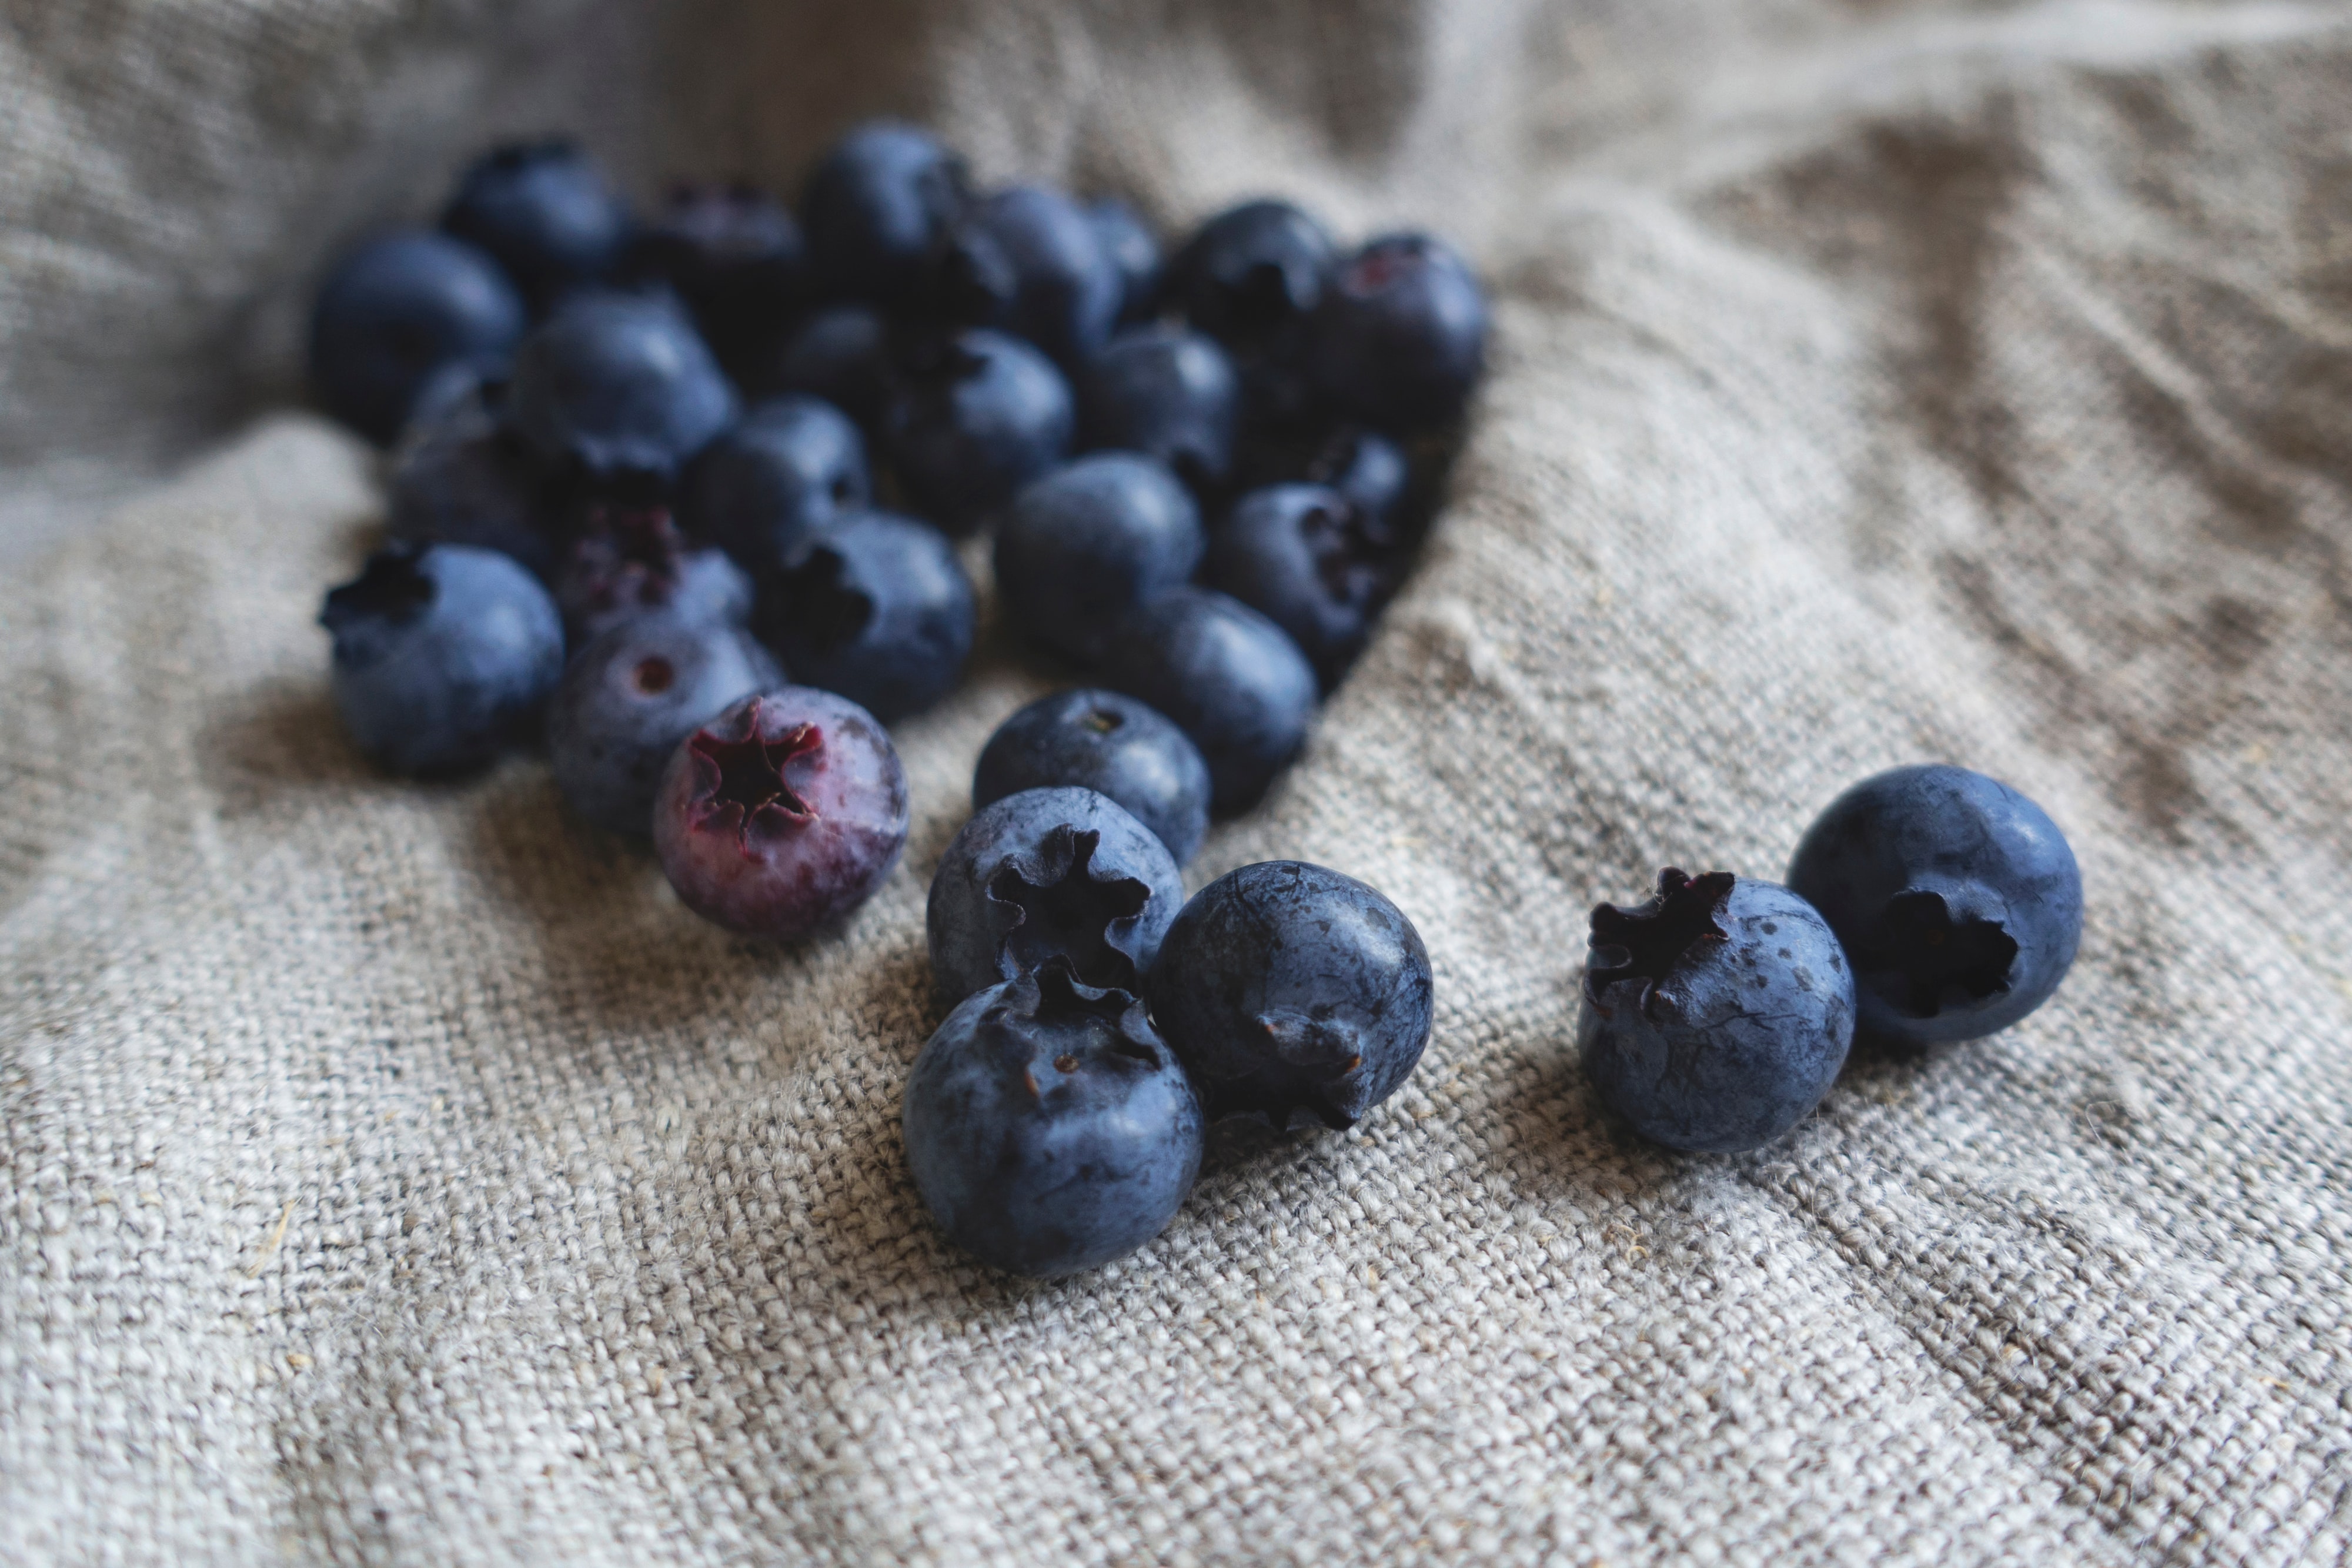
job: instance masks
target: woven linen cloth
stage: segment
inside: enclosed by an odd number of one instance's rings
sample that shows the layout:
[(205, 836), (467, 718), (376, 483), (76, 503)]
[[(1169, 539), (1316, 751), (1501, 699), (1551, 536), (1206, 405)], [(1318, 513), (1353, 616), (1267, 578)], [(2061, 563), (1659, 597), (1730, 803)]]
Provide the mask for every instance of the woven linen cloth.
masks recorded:
[[(2352, 9), (2339, 5), (1922, 5), (1851, 0), (787, 5), (11, 0), (1, 33), (0, 452), (17, 542), (0, 594), (0, 1560), (12, 1563), (2322, 1563), (2352, 1552)], [(1133, 191), (1171, 227), (1245, 193), (1292, 192), (1352, 236), (1409, 220), (1460, 235), (1496, 295), (1495, 368), (1425, 564), (1272, 800), (1214, 835), (1191, 881), (1273, 855), (1320, 861), (1390, 892), (1424, 933), (1437, 972), (1437, 1030), (1409, 1086), (1349, 1134), (1225, 1140), (1171, 1229), (1130, 1260), (1055, 1285), (991, 1274), (942, 1244), (905, 1177), (897, 1117), (908, 1066), (933, 1025), (920, 908), (985, 735), (1045, 681), (992, 629), (961, 693), (898, 729), (916, 802), (906, 862), (844, 934), (791, 951), (735, 941), (680, 907), (647, 852), (569, 821), (537, 758), (454, 788), (384, 780), (352, 753), (329, 708), (317, 601), (369, 548), (380, 505), (369, 455), (292, 402), (299, 310), (326, 253), (374, 221), (423, 214), (463, 157), (493, 134), (577, 127), (642, 193), (674, 172), (741, 172), (785, 187), (842, 122), (882, 108), (925, 117), (971, 151), (981, 173)], [(2056, 1000), (2006, 1035), (1908, 1061), (1858, 1058), (1816, 1116), (1755, 1155), (1683, 1159), (1634, 1142), (1595, 1104), (1570, 1051), (1587, 909), (1643, 895), (1662, 864), (1777, 877), (1811, 815), (1864, 774), (1932, 758), (2014, 781), (2069, 831), (2089, 887), (2083, 956)]]

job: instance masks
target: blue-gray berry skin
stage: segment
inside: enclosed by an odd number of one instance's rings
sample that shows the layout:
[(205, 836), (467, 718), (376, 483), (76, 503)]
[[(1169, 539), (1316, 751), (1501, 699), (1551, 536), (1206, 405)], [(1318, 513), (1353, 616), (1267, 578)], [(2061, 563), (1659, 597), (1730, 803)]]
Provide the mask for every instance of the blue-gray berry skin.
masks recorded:
[(2082, 935), (2083, 889), (2079, 867), (2063, 834), (2037, 804), (2004, 784), (1961, 768), (1937, 765), (1899, 768), (1870, 778), (1841, 795), (1808, 830), (1789, 868), (1789, 884), (1814, 904), (1841, 939), (1855, 972), (1862, 1030), (1870, 1036), (1913, 1046), (1981, 1038), (2024, 1019), (2054, 992), (2071, 967)]
[(1189, 863), (1208, 830), (1211, 787), (1207, 767), (1192, 741), (1169, 719), (1141, 702), (1109, 690), (1084, 689), (1056, 693), (1021, 709), (998, 728), (980, 755), (972, 788), (975, 810), (1023, 790), (1066, 786), (1091, 789), (1114, 800), (1159, 837), (1179, 866)]
[(1307, 361), (1318, 390), (1336, 405), (1384, 430), (1407, 434), (1444, 426), (1459, 418), (1484, 370), (1489, 315), (1482, 289), (1465, 261), (1444, 242), (1425, 234), (1403, 233), (1373, 238), (1334, 271), (1312, 321)]
[(1204, 489), (1222, 484), (1232, 467), (1241, 402), (1239, 377), (1224, 350), (1211, 337), (1175, 327), (1144, 326), (1123, 331), (1077, 377), (1082, 435), (1087, 448), (1139, 452), (1165, 463), (1190, 486)]
[(1324, 690), (1335, 688), (1369, 640), (1383, 588), (1381, 551), (1369, 539), (1354, 510), (1338, 492), (1318, 485), (1283, 485), (1255, 491), (1242, 497), (1213, 534), (1202, 576), (1205, 582), (1260, 612), (1289, 635), (1314, 665)]
[(914, 519), (873, 510), (850, 516), (803, 543), (791, 559), (762, 577), (753, 627), (800, 682), (845, 695), (887, 722), (920, 711), (952, 691), (971, 649), (977, 622), (973, 589), (953, 548), (939, 530)]
[(1306, 321), (1319, 304), (1336, 254), (1323, 227), (1292, 203), (1258, 199), (1214, 214), (1193, 234), (1171, 267), (1171, 287), (1177, 301), (1194, 326), (1229, 343), (1253, 344), (1276, 340)]
[(694, 459), (680, 488), (677, 519), (688, 532), (726, 550), (745, 570), (757, 575), (792, 558), (805, 540), (871, 505), (871, 483), (864, 441), (856, 424), (838, 409), (813, 396), (789, 394), (760, 402)]
[(886, 444), (898, 478), (919, 514), (956, 536), (971, 532), (992, 517), (1024, 486), (1060, 463), (1073, 438), (1075, 415), (1068, 385), (1052, 361), (1024, 341), (996, 331), (975, 329), (918, 345), (905, 357), (885, 417)]
[(506, 406), (509, 423), (546, 462), (595, 484), (626, 488), (634, 498), (667, 494), (683, 465), (736, 420), (737, 407), (732, 388), (679, 305), (664, 296), (592, 292), (574, 296), (525, 340), (517, 353)]
[(332, 687), (339, 716), (359, 747), (393, 771), (408, 775), (448, 775), (484, 766), (532, 730), (558, 682), (564, 664), (562, 619), (546, 590), (528, 570), (503, 553), (459, 546), (399, 544), (375, 553), (359, 578), (329, 592), (320, 620), (333, 638)]
[(936, 302), (947, 319), (969, 325), (992, 327), (1017, 334), (1065, 366), (1079, 365), (1101, 350), (1124, 304), (1124, 281), (1085, 211), (1062, 192), (1037, 186), (1015, 186), (974, 202), (951, 229), (935, 277)]
[(1139, 990), (1183, 900), (1180, 869), (1160, 839), (1116, 803), (1087, 789), (1056, 788), (1023, 791), (979, 810), (952, 841), (932, 881), (927, 909), (927, 929), (933, 972), (941, 994), (952, 1001), (1058, 959), (1084, 984)]
[(1314, 1124), (1344, 1130), (1398, 1090), (1421, 1059), (1433, 1023), (1433, 985), (1427, 952), (1414, 925), (1393, 903), (1368, 884), (1312, 863), (1280, 860), (1244, 866), (1212, 883), (1191, 900), (1170, 930), (1146, 986), (1153, 1019), (1196, 1080), (1211, 1115), (1257, 1115), (1278, 1128)]
[(680, 745), (699, 727), (742, 697), (782, 685), (782, 677), (766, 651), (740, 628), (654, 612), (615, 626), (592, 641), (569, 661), (549, 713), (547, 727), (551, 771), (569, 805), (583, 819), (608, 831), (648, 838), (653, 831), (652, 811), (665, 769)]
[(524, 333), (524, 305), (505, 275), (479, 249), (446, 235), (405, 230), (369, 241), (341, 260), (320, 290), (311, 313), (308, 354), (310, 383), (327, 412), (378, 444), (388, 444), (399, 434), (421, 390), (436, 373), (452, 365), (503, 362)]
[(1316, 672), (1294, 642), (1265, 616), (1223, 593), (1182, 587), (1141, 606), (1107, 642), (1099, 666), (1101, 684), (1141, 700), (1175, 722), (1197, 745), (1211, 771), (1213, 811), (1229, 815), (1254, 805), (1304, 746), (1319, 695)]
[(445, 231), (480, 246), (501, 265), (535, 305), (547, 306), (570, 290), (603, 279), (612, 271), (629, 235), (630, 219), (625, 204), (607, 183), (600, 169), (575, 142), (558, 139), (496, 147), (465, 170), (440, 222)]
[(1578, 1042), (1582, 1066), (1602, 1102), (1650, 1140), (1687, 1152), (1737, 1152), (1771, 1144), (1814, 1109), (1832, 1084), (1848, 1054), (1855, 1023), (1853, 978), (1835, 937), (1814, 907), (1787, 887), (1717, 872), (1695, 878), (1670, 868), (1661, 873), (1657, 896), (1637, 907), (1601, 904), (1593, 912)]
[(749, 576), (719, 549), (690, 546), (667, 512), (655, 508), (641, 510), (610, 510), (595, 514), (587, 530), (572, 543), (554, 588), (572, 647), (577, 647), (615, 625), (647, 613), (660, 612), (711, 625), (740, 625), (750, 617), (754, 587)]
[(965, 165), (928, 132), (902, 122), (877, 119), (855, 127), (836, 143), (810, 176), (801, 212), (803, 234), (824, 286), (836, 296), (889, 306), (908, 302), (923, 286), (935, 250), (970, 200)]
[(891, 394), (894, 379), (889, 324), (879, 312), (865, 305), (836, 305), (814, 312), (788, 337), (770, 375), (752, 378), (761, 387), (782, 392), (797, 392), (822, 400), (840, 409), (866, 432), (878, 429)]
[(901, 1123), (909, 1169), (923, 1201), (950, 1240), (992, 1267), (1029, 1277), (1054, 1278), (1100, 1266), (1144, 1246), (1169, 1225), (1198, 1176), (1205, 1125), (1192, 1085), (1133, 995), (1076, 984), (1064, 966), (1055, 965), (978, 992), (952, 1011), (918, 1056), (906, 1090)]
[(391, 456), (387, 478), (387, 531), (393, 539), (422, 544), (446, 543), (497, 549), (514, 558), (546, 582), (555, 580), (564, 558), (553, 523), (554, 499), (546, 472), (497, 417), (503, 397), (503, 379), (446, 372), (428, 385)]
[(1106, 256), (1109, 258), (1121, 281), (1120, 322), (1132, 323), (1150, 319), (1159, 309), (1164, 265), (1161, 245), (1156, 233), (1129, 204), (1116, 198), (1103, 198), (1088, 204), (1086, 211)]
[(1071, 463), (1024, 488), (1005, 515), (993, 544), (997, 590), (1012, 623), (1024, 629), (1033, 641), (1083, 664), (1097, 656), (1106, 635), (1140, 605), (1191, 580), (1208, 543), (1194, 498), (1163, 465), (1135, 453), (1103, 453)]

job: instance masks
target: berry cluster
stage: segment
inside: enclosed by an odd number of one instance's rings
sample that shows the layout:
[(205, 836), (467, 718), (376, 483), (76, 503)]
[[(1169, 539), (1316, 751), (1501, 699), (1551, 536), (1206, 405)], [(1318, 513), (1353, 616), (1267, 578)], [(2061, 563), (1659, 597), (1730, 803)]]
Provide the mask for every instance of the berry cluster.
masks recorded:
[(1578, 1044), (1584, 1070), (1604, 1103), (1651, 1140), (1687, 1152), (1755, 1149), (1780, 1137), (1819, 1103), (1842, 1069), (1857, 1031), (1901, 1050), (1984, 1037), (2021, 1019), (2054, 993), (2072, 964), (2081, 935), (2083, 892), (2079, 868), (2063, 834), (2034, 802), (1990, 779), (1953, 766), (1916, 766), (1883, 772), (1846, 790), (1811, 825), (1796, 850), (1784, 886), (1718, 872), (1695, 877), (1671, 867), (1661, 873), (1656, 896), (1636, 908), (1602, 904), (1593, 911)]
[(904, 1106), (909, 1158), (923, 1196), (951, 1237), (991, 1263), (1057, 1275), (1125, 1254), (1160, 1232), (1192, 1182), (1208, 1120), (1231, 1113), (1346, 1127), (1411, 1073), (1432, 1027), (1431, 967), (1410, 921), (1372, 888), (1300, 862), (1245, 866), (1184, 902), (1180, 872), (1215, 816), (1248, 810), (1300, 750), (1319, 700), (1342, 679), (1412, 562), (1456, 428), (1484, 369), (1487, 306), (1465, 262), (1432, 235), (1391, 233), (1347, 252), (1296, 205), (1254, 201), (1212, 218), (1170, 257), (1131, 208), (1031, 185), (975, 192), (960, 161), (923, 131), (880, 121), (852, 130), (813, 172), (797, 214), (747, 186), (688, 186), (641, 220), (571, 142), (501, 147), (466, 172), (436, 229), (376, 238), (341, 263), (316, 300), (310, 369), (320, 402), (390, 452), (390, 544), (326, 601), (337, 706), (352, 737), (389, 768), (415, 776), (467, 771), (543, 730), (558, 785), (582, 819), (650, 840), (683, 903), (737, 933), (797, 940), (855, 910), (896, 866), (908, 832), (908, 783), (885, 725), (937, 703), (961, 678), (978, 617), (958, 539), (988, 530), (1002, 612), (1042, 656), (1093, 680), (1015, 714), (979, 759), (972, 817), (938, 869), (928, 912), (933, 969), (953, 1011), (919, 1058)]

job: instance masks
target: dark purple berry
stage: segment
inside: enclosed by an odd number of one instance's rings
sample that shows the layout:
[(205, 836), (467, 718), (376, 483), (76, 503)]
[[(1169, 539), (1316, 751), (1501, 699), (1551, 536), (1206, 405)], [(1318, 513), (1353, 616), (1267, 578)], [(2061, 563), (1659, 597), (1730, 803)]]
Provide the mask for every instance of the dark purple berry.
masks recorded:
[(922, 710), (952, 691), (971, 651), (977, 623), (973, 588), (952, 545), (935, 528), (910, 518), (870, 510), (849, 517), (801, 544), (793, 557), (761, 578), (753, 627), (802, 683), (838, 692), (887, 722)]
[(635, 277), (660, 279), (669, 285), (690, 308), (702, 334), (725, 368), (739, 380), (767, 371), (811, 295), (811, 267), (797, 224), (786, 208), (764, 193), (747, 184), (690, 183), (675, 186), (659, 214), (630, 243), (628, 269)]
[(1141, 604), (1189, 581), (1201, 561), (1207, 541), (1194, 500), (1164, 465), (1134, 453), (1105, 453), (1079, 459), (1025, 487), (1005, 516), (993, 543), (996, 586), (1011, 622), (1041, 645), (1085, 664), (1098, 655), (1105, 638)]
[(1080, 364), (1101, 350), (1116, 322), (1124, 296), (1124, 280), (1101, 245), (1096, 226), (1078, 205), (1058, 191), (1021, 185), (975, 202), (951, 229), (937, 266), (936, 303), (945, 320), (965, 325), (991, 327), (1021, 336), (1066, 367)]
[(557, 599), (574, 647), (625, 622), (650, 612), (664, 612), (688, 622), (714, 625), (740, 625), (747, 620), (753, 604), (752, 580), (721, 549), (691, 547), (666, 511), (656, 509), (604, 511), (572, 548), (557, 585)]
[(980, 755), (972, 787), (975, 810), (1023, 790), (1072, 786), (1093, 790), (1117, 802), (1158, 836), (1180, 867), (1190, 862), (1208, 830), (1210, 775), (1196, 746), (1167, 717), (1131, 697), (1103, 690), (1073, 690), (1049, 695), (1019, 711), (998, 728)]
[(1459, 418), (1484, 370), (1489, 316), (1483, 292), (1465, 261), (1444, 243), (1426, 235), (1409, 233), (1376, 237), (1341, 265), (1333, 275), (1313, 320), (1309, 361), (1318, 390), (1336, 405), (1382, 429), (1409, 433), (1447, 425)]
[(1202, 580), (1259, 611), (1288, 634), (1313, 664), (1325, 691), (1334, 688), (1368, 640), (1384, 582), (1380, 553), (1367, 539), (1353, 510), (1337, 492), (1319, 486), (1292, 485), (1255, 491), (1243, 497), (1212, 537)]
[(1021, 488), (1059, 464), (1073, 437), (1074, 414), (1068, 386), (1051, 361), (1024, 341), (990, 330), (969, 330), (923, 345), (908, 359), (886, 418), (887, 442), (898, 476), (920, 514), (954, 535), (969, 533), (997, 513)]
[(871, 486), (864, 444), (856, 426), (837, 409), (811, 396), (786, 395), (755, 405), (740, 423), (703, 450), (689, 466), (680, 489), (678, 521), (695, 537), (718, 545), (755, 575), (794, 556), (807, 539), (871, 505)]

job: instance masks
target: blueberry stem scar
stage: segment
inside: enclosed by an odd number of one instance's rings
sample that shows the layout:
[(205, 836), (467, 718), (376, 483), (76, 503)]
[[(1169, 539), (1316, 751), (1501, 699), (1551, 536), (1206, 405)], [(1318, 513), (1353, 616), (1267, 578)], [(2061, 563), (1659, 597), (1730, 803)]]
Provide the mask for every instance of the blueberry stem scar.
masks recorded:
[(730, 741), (706, 729), (698, 732), (688, 744), (695, 756), (709, 764), (717, 777), (697, 826), (710, 828), (728, 811), (737, 813), (733, 825), (744, 852), (749, 853), (752, 823), (771, 811), (796, 827), (814, 821), (816, 812), (789, 783), (784, 770), (796, 760), (820, 752), (823, 743), (822, 731), (814, 724), (801, 724), (772, 741), (761, 737), (758, 702), (754, 701), (746, 713), (746, 736)]

